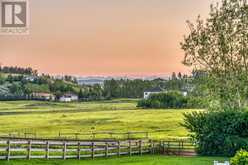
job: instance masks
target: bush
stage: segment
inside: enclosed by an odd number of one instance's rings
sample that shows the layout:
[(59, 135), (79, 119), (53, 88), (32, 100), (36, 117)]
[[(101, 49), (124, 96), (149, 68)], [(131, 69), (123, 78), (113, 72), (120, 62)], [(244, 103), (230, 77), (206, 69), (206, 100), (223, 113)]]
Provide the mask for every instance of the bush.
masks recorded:
[(226, 111), (206, 112), (195, 112), (188, 114), (184, 114), (185, 117), (183, 126), (187, 128), (192, 134), (191, 135), (194, 141), (196, 142), (197, 146), (198, 153), (204, 155), (214, 155), (233, 156), (238, 150), (243, 149), (248, 149), (248, 112), (237, 111), (231, 110)]
[(139, 101), (137, 106), (139, 107), (148, 108), (188, 108), (201, 108), (203, 107), (201, 102), (200, 99), (186, 96), (184, 96), (179, 92), (168, 92), (166, 93), (155, 94), (151, 95), (148, 99), (143, 99)]
[(248, 165), (248, 152), (244, 150), (240, 150), (242, 151), (237, 152), (235, 156), (231, 159), (231, 165)]

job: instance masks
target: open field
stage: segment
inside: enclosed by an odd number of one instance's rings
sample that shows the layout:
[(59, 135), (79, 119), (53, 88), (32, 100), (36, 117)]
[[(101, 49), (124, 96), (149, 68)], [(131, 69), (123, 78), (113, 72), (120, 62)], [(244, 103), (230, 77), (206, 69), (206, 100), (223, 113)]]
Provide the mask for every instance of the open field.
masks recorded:
[(182, 113), (194, 111), (192, 110), (160, 110), (148, 109), (144, 110), (136, 108), (136, 104), (137, 100), (131, 100), (124, 99), (120, 100), (78, 103), (56, 103), (50, 102), (28, 101), (0, 102), (0, 130), (1, 134), (16, 133), (22, 133), (26, 132), (37, 133), (37, 136), (50, 137), (58, 136), (59, 132), (68, 133), (82, 132), (101, 131), (128, 132), (126, 131), (147, 131), (151, 132), (157, 130), (164, 130), (160, 132), (151, 134), (150, 137), (157, 139), (171, 137), (186, 137), (188, 133), (180, 124), (183, 119)]
[(137, 157), (132, 157), (112, 158), (105, 159), (87, 160), (79, 160), (81, 161), (75, 160), (65, 160), (67, 161), (59, 160), (51, 160), (47, 161), (41, 160), (22, 161), (14, 160), (9, 162), (5, 161), (0, 161), (0, 165), (53, 165), (89, 165), (87, 164), (94, 165), (212, 165), (214, 160), (220, 160), (218, 161), (224, 160), (224, 158), (210, 157), (193, 157), (189, 158), (185, 157), (178, 157), (158, 156), (144, 156), (140, 157), (136, 156)]

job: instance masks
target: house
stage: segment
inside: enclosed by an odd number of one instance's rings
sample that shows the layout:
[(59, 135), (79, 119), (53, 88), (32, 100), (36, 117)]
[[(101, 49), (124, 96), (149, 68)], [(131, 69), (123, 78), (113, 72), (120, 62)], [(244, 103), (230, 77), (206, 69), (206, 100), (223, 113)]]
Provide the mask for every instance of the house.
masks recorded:
[(144, 91), (144, 99), (148, 99), (150, 95), (155, 94), (161, 93), (165, 91), (159, 87), (157, 87), (155, 88), (149, 89)]
[(71, 93), (67, 93), (63, 95), (59, 98), (60, 103), (61, 102), (67, 102), (78, 101), (78, 95)]
[(36, 78), (35, 76), (25, 76), (24, 78), (25, 80), (30, 82), (34, 82)]
[(188, 96), (188, 92), (186, 90), (182, 90), (184, 91), (181, 91), (181, 93), (184, 97)]
[(214, 161), (214, 165), (230, 165), (230, 162), (226, 161), (223, 163), (219, 163), (218, 161)]
[(43, 100), (50, 101), (48, 100), (53, 101), (55, 100), (55, 95), (54, 95), (50, 93), (32, 93), (32, 98), (35, 99), (39, 100)]
[[(163, 89), (159, 87), (155, 87), (157, 88), (149, 89), (144, 91), (144, 99), (148, 99), (150, 95), (154, 94), (163, 93), (167, 93), (170, 91), (164, 90)], [(179, 91), (184, 97), (188, 96), (188, 92), (185, 90), (181, 90), (183, 91)]]

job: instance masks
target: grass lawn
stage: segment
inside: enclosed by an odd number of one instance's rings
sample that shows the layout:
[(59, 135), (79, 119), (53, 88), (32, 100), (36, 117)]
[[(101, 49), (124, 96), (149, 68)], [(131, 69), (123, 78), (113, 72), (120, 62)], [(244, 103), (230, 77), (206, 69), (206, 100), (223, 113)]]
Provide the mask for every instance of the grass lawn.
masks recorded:
[(28, 101), (0, 102), (0, 134), (4, 134), (16, 132), (31, 132), (36, 133), (40, 136), (58, 136), (59, 132), (68, 133), (98, 131), (113, 131), (117, 132), (138, 131), (146, 131), (163, 130), (162, 132), (151, 134), (150, 137), (157, 139), (171, 137), (186, 137), (188, 133), (180, 124), (183, 120), (183, 113), (187, 112), (191, 112), (194, 110), (161, 110), (147, 109), (145, 110), (136, 108), (137, 100), (124, 100), (92, 102), (78, 103), (56, 103), (50, 102)]
[(213, 165), (213, 161), (216, 160), (221, 161), (225, 160), (224, 158), (210, 157), (194, 157), (190, 158), (182, 157), (178, 157), (158, 156), (144, 156), (140, 157), (136, 156), (138, 157), (127, 157), (102, 159), (88, 160), (65, 160), (67, 161), (59, 160), (48, 160), (50, 161), (42, 160), (35, 160), (27, 161), (29, 160), (24, 161), (20, 160), (12, 160), (8, 162), (6, 161), (0, 161), (0, 165), (90, 165), (141, 165)]

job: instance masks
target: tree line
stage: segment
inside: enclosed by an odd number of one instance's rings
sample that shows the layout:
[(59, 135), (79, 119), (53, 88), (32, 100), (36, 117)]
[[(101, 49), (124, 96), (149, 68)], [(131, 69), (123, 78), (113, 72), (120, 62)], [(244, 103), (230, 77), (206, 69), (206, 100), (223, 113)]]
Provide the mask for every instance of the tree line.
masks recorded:
[(37, 73), (37, 70), (33, 70), (31, 67), (25, 68), (14, 66), (16, 67), (10, 66), (0, 66), (0, 72), (5, 73), (20, 74), (33, 75), (37, 75), (38, 71)]
[[(41, 74), (43, 75), (33, 74), (37, 72), (32, 69), (27, 69), (29, 70), (27, 73), (25, 68), (13, 67), (3, 67), (6, 68), (13, 68), (8, 70), (9, 74), (6, 75), (7, 71), (3, 72), (3, 69), (0, 73), (0, 87), (6, 87), (9, 92), (10, 97), (11, 96), (29, 96), (33, 93), (52, 93), (58, 98), (62, 95), (66, 93), (73, 93), (78, 95), (80, 100), (84, 101), (95, 100), (111, 99), (120, 98), (142, 98), (145, 90), (154, 88), (159, 87), (165, 90), (170, 91), (178, 91), (187, 90), (192, 93), (191, 89), (193, 88), (195, 82), (193, 76), (184, 75), (180, 73), (172, 73), (170, 79), (164, 80), (166, 79), (145, 80), (139, 79), (132, 80), (128, 79), (113, 79), (104, 81), (103, 85), (98, 84), (92, 85), (79, 85), (76, 78), (72, 76), (65, 76), (58, 78), (53, 77), (49, 75)], [(11, 70), (14, 68), (20, 68), (17, 70)], [(21, 73), (25, 71), (25, 75)], [(1, 96), (1, 89), (0, 91), (0, 98)], [(20, 74), (15, 74), (18, 72)]]

